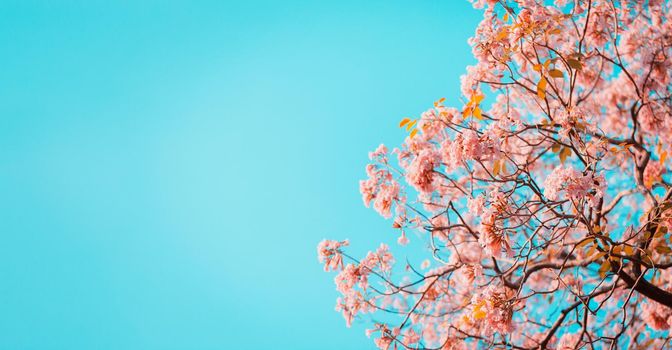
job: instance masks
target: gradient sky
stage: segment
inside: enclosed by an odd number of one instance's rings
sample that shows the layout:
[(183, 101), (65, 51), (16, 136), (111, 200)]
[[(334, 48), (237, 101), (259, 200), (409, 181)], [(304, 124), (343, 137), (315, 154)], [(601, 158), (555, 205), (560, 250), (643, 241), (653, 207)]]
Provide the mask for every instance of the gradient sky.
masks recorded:
[(333, 310), (336, 294), (332, 274), (324, 273), (316, 258), (316, 245), (322, 238), (351, 239), (353, 255), (361, 255), (381, 242), (397, 240), (390, 223), (362, 205), (357, 183), (363, 176), (368, 152), (382, 142), (395, 147), (405, 136), (396, 126), (401, 117), (417, 116), (441, 96), (456, 104), (459, 93), (459, 77), (472, 60), (467, 41), (481, 15), (464, 0), (276, 1), (5, 1), (0, 2), (0, 321), (0, 349), (372, 349), (374, 344), (365, 337), (363, 321), (347, 330), (342, 316)]

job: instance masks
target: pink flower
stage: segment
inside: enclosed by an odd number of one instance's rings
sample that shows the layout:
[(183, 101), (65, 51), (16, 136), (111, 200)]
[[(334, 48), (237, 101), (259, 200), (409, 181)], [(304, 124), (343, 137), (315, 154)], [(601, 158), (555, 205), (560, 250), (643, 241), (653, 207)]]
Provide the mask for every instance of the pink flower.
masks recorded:
[(388, 149), (387, 148), (384, 144), (380, 144), (376, 150), (372, 152), (369, 153), (369, 157), (372, 161), (373, 160), (377, 158), (384, 159), (386, 163), (386, 154), (388, 153)]
[(318, 259), (320, 262), (325, 264), (324, 269), (326, 271), (332, 270), (336, 270), (340, 267), (342, 270), (343, 266), (342, 255), (340, 251), (341, 247), (350, 245), (348, 240), (340, 241), (327, 240), (325, 239), (319, 243), (317, 248), (318, 254)]
[(420, 192), (429, 193), (433, 192), (436, 186), (434, 169), (438, 166), (439, 160), (437, 155), (430, 149), (426, 149), (421, 151), (413, 160), (407, 170), (406, 180)]
[(666, 330), (670, 329), (670, 324), (668, 324), (668, 318), (672, 317), (672, 310), (666, 307), (664, 307), (653, 301), (649, 301), (639, 304), (641, 307), (641, 315), (647, 325), (651, 328), (655, 330)]
[(502, 288), (489, 285), (480, 293), (473, 297), (470, 305), (471, 313), (470, 317), (473, 322), (482, 322), (485, 333), (499, 332), (506, 334), (513, 332), (512, 318), (513, 314), (513, 306), (510, 298), (507, 294), (506, 290)]
[(644, 171), (643, 178), (644, 176), (644, 183), (646, 187), (651, 188), (653, 184), (662, 180), (662, 176), (666, 170), (660, 162), (656, 161), (649, 161)]
[(374, 209), (381, 215), (386, 218), (391, 218), (392, 214), (391, 212), (392, 204), (398, 199), (399, 195), (399, 184), (393, 180), (388, 183), (380, 185), (378, 192), (375, 196), (374, 205)]
[(558, 200), (562, 191), (565, 191), (569, 198), (576, 201), (586, 198), (589, 200), (592, 206), (597, 206), (603, 195), (606, 184), (604, 177), (602, 175), (593, 177), (588, 174), (584, 174), (574, 169), (558, 166), (553, 171), (544, 182), (544, 195), (550, 200)]
[[(400, 187), (397, 181), (395, 181), (392, 175), (384, 164), (380, 167), (374, 164), (368, 164), (366, 170), (367, 174), (370, 178), (360, 181), (360, 192), (365, 206), (369, 207), (372, 200), (374, 203), (374, 209), (381, 215), (386, 218), (391, 218), (392, 214), (392, 205), (402, 200), (400, 196)], [(372, 158), (379, 157), (377, 154), (386, 150), (382, 144), (373, 154)]]
[(475, 216), (480, 215), (483, 211), (484, 206), (485, 202), (485, 197), (483, 196), (476, 196), (476, 198), (470, 197), (467, 200), (467, 206), (469, 210), (470, 214), (475, 215)]
[(399, 237), (397, 241), (398, 243), (399, 244), (403, 246), (408, 244), (409, 242), (408, 238), (407, 238), (405, 233), (403, 230), (402, 233), (400, 237)]

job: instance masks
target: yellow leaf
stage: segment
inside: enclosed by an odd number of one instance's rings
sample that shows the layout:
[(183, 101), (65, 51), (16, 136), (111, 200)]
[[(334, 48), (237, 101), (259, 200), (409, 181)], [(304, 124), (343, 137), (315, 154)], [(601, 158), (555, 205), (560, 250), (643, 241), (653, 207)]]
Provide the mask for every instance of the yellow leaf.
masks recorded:
[(568, 65), (572, 68), (577, 70), (581, 70), (582, 69), (582, 65), (580, 61), (576, 60), (577, 59), (568, 58), (567, 61)]
[(506, 12), (503, 17), (503, 21), (506, 22), (508, 21), (509, 17), (509, 16), (508, 12)]
[(474, 308), (472, 313), (472, 317), (477, 320), (482, 319), (486, 317), (486, 312), (482, 310), (482, 307), (485, 306), (485, 301), (479, 301), (478, 303), (474, 305)]
[(582, 241), (576, 245), (576, 247), (577, 249), (587, 245), (592, 242), (592, 239), (586, 239)]
[(628, 255), (632, 255), (634, 252), (634, 248), (633, 250), (632, 246), (626, 245), (625, 247), (624, 245), (623, 251)]
[(571, 149), (567, 147), (563, 147), (560, 153), (559, 154), (560, 161), (564, 164), (565, 160), (570, 156), (571, 156)]
[(486, 312), (479, 309), (478, 311), (474, 311), (473, 313), (473, 317), (475, 320), (479, 320), (485, 318), (486, 316)]
[(417, 122), (417, 120), (416, 120), (412, 121), (413, 122), (407, 124), (406, 126), (406, 130), (409, 131), (414, 127)]
[(601, 231), (601, 229), (599, 225), (595, 225), (593, 228), (593, 232), (596, 233), (600, 233)]
[(493, 172), (494, 176), (498, 176), (500, 172), (500, 160), (495, 160), (494, 163), (493, 168)]
[(672, 249), (669, 248), (671, 247), (665, 246), (658, 246), (654, 249), (660, 254), (669, 254), (671, 251), (672, 253)]
[[(551, 151), (555, 153), (557, 153), (559, 152), (561, 148), (561, 144), (557, 143), (554, 143), (552, 147), (551, 146)], [(546, 121), (545, 119), (544, 121)]]
[(476, 95), (472, 96), (472, 100), (474, 104), (478, 104), (483, 100), (485, 96), (481, 94)]
[(551, 62), (551, 60), (546, 60), (543, 64), (544, 68), (548, 68)]
[(598, 271), (599, 274), (601, 278), (604, 278), (611, 267), (611, 265), (608, 259), (606, 259), (605, 262), (603, 262)]
[(667, 233), (668, 230), (666, 226), (659, 226), (654, 236), (655, 238), (659, 238), (663, 236)]
[(671, 251), (672, 253), (672, 249), (670, 249), (670, 247), (662, 245), (660, 245), (656, 247), (656, 251), (660, 254), (669, 254)]
[(667, 156), (667, 151), (663, 151), (660, 155), (660, 159), (659, 161), (662, 165), (665, 161)]
[(410, 132), (410, 137), (412, 138), (417, 134), (418, 130), (419, 129), (414, 129), (414, 130)]
[(405, 118), (403, 119), (402, 119), (399, 125), (399, 127), (403, 127), (404, 126), (408, 123), (410, 122), (410, 118)]
[(594, 254), (596, 250), (596, 246), (592, 245), (591, 245), (586, 249), (585, 254), (585, 256), (590, 257)]
[(482, 118), (482, 113), (480, 108), (479, 107), (475, 107), (473, 110), (473, 116), (477, 119), (481, 120)]
[(554, 78), (563, 78), (564, 76), (563, 72), (559, 70), (555, 69), (553, 69), (549, 71), (549, 75)]
[(533, 66), (533, 70), (538, 72), (542, 71), (541, 70), (542, 65), (540, 64), (534, 64)]
[(603, 252), (598, 252), (598, 253), (594, 255), (593, 260), (597, 260), (601, 258), (607, 254), (607, 252), (605, 251), (601, 251)]
[(495, 38), (495, 41), (498, 41), (503, 39), (507, 37), (508, 33), (508, 27), (503, 27), (501, 31), (499, 32)]
[(544, 99), (545, 97), (545, 92), (547, 84), (547, 83), (546, 79), (542, 77), (540, 81), (538, 82), (537, 87), (537, 93), (540, 98)]

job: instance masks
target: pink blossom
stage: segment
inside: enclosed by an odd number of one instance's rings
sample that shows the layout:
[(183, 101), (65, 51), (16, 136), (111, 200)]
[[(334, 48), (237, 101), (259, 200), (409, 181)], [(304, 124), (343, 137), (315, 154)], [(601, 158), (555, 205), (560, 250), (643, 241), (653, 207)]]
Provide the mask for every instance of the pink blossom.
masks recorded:
[(471, 303), (471, 313), (470, 317), (473, 322), (482, 322), (485, 333), (499, 332), (506, 334), (511, 333), (514, 328), (512, 322), (513, 308), (509, 297), (504, 289), (490, 285), (481, 292), (473, 297)]
[(645, 169), (643, 176), (645, 185), (650, 188), (653, 184), (662, 180), (662, 176), (666, 170), (660, 162), (656, 161), (649, 161)]
[(398, 243), (399, 244), (403, 246), (403, 245), (407, 245), (409, 242), (409, 241), (405, 233), (405, 232), (402, 231), (402, 233), (400, 237), (399, 237), (397, 241)]
[(317, 248), (318, 254), (318, 260), (325, 265), (324, 267), (325, 271), (333, 270), (337, 270), (339, 268), (343, 269), (343, 264), (341, 250), (340, 252), (341, 247), (350, 245), (348, 240), (340, 241), (327, 240), (325, 239), (319, 243)]
[(434, 170), (438, 165), (438, 157), (432, 150), (427, 149), (420, 152), (414, 159), (407, 170), (406, 180), (420, 192), (430, 193), (434, 191), (436, 184), (436, 180)]
[(666, 330), (670, 329), (670, 324), (668, 324), (668, 318), (672, 317), (672, 312), (669, 308), (663, 307), (657, 303), (653, 301), (648, 301), (641, 304), (641, 316), (645, 321), (647, 325), (653, 329), (658, 330)]
[(485, 197), (483, 196), (476, 196), (476, 198), (470, 197), (468, 198), (467, 203), (468, 208), (470, 213), (473, 215), (478, 215), (482, 214), (485, 202)]
[(566, 192), (567, 196), (572, 200), (577, 201), (583, 198), (588, 198), (592, 206), (597, 206), (603, 195), (606, 184), (603, 176), (592, 176), (588, 174), (584, 174), (574, 169), (558, 166), (553, 171), (544, 181), (544, 196), (551, 200), (558, 200), (562, 191)]

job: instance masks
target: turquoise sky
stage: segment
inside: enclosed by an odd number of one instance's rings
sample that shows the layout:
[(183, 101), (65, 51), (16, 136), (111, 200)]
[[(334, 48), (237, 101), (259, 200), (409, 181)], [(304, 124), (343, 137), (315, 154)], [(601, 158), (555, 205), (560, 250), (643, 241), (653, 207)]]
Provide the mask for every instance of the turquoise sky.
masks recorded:
[(347, 329), (341, 315), (333, 311), (336, 295), (332, 275), (323, 273), (316, 257), (316, 244), (325, 237), (352, 240), (352, 253), (359, 256), (382, 241), (395, 242), (397, 233), (382, 218), (362, 205), (357, 182), (363, 177), (368, 152), (382, 142), (398, 146), (404, 134), (395, 126), (402, 117), (417, 115), (442, 95), (455, 104), (459, 95), (459, 77), (472, 59), (466, 42), (481, 15), (463, 0), (354, 1), (21, 1), (0, 2), (0, 335), (0, 349), (371, 349), (374, 344), (365, 337), (363, 321)]

